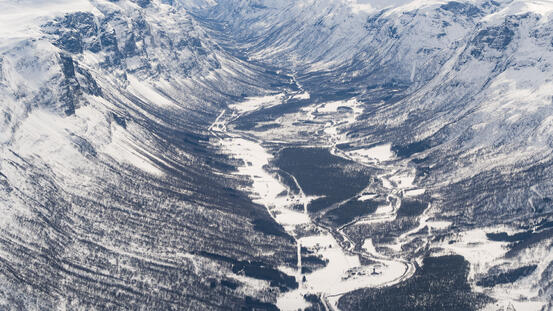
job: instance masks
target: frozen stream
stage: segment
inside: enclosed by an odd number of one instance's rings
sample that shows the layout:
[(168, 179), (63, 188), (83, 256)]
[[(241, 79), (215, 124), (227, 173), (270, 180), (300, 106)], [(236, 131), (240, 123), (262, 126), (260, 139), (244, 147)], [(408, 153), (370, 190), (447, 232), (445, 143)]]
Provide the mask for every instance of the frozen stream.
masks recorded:
[[(244, 103), (241, 108), (231, 107), (232, 111), (223, 111), (212, 125), (210, 129), (221, 149), (234, 158), (243, 160), (244, 165), (238, 168), (237, 174), (248, 176), (252, 181), (252, 186), (242, 190), (249, 193), (253, 201), (266, 207), (274, 219), (284, 227), (286, 231), (296, 239), (299, 255), (301, 247), (307, 247), (329, 262), (325, 267), (308, 274), (301, 274), (301, 255), (295, 270), (282, 266), (281, 271), (295, 276), (300, 285), (298, 289), (278, 296), (277, 305), (281, 310), (293, 310), (302, 309), (311, 305), (302, 297), (306, 294), (320, 295), (327, 308), (336, 310), (338, 301), (343, 294), (360, 288), (384, 286), (397, 283), (411, 276), (416, 271), (412, 263), (396, 258), (389, 258), (377, 252), (368, 238), (362, 251), (355, 251), (355, 245), (343, 232), (344, 226), (339, 229), (335, 229), (324, 226), (310, 217), (305, 207), (314, 197), (305, 196), (298, 183), (299, 194), (293, 194), (276, 176), (265, 169), (273, 157), (263, 146), (263, 142), (241, 132), (233, 132), (228, 129), (227, 124), (241, 114), (255, 109), (257, 103), (264, 106), (270, 105), (270, 97), (252, 99)], [(398, 198), (394, 203), (380, 209), (375, 213), (358, 221), (366, 222), (380, 222), (395, 218), (395, 212), (400, 201)], [(372, 152), (365, 150), (365, 152), (347, 157), (361, 162), (360, 156), (371, 160)], [(380, 155), (390, 151), (380, 148), (374, 162), (382, 161)], [(361, 265), (360, 255), (374, 262), (370, 265)], [(291, 208), (298, 205), (303, 205), (305, 210), (299, 211)], [(397, 193), (399, 189), (390, 189), (390, 193)], [(385, 178), (393, 179), (393, 174)], [(289, 195), (282, 195), (285, 191)]]

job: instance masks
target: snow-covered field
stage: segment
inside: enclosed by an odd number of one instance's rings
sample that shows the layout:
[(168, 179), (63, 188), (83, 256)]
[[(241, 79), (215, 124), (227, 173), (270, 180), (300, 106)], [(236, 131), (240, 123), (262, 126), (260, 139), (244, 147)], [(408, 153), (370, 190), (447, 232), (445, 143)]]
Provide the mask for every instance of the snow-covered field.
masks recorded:
[(302, 246), (317, 250), (315, 254), (319, 255), (328, 260), (328, 264), (323, 268), (306, 275), (306, 281), (301, 284), (299, 289), (286, 293), (279, 298), (277, 305), (283, 310), (296, 310), (301, 307), (305, 302), (303, 295), (310, 293), (320, 294), (329, 301), (334, 308), (336, 308), (338, 299), (345, 293), (361, 288), (382, 286), (401, 279), (408, 271), (409, 267), (402, 262), (390, 260), (381, 261), (373, 265), (361, 265), (358, 255), (350, 255), (346, 253), (331, 235), (327, 233), (319, 235), (304, 237), (298, 240)]
[(235, 104), (229, 105), (229, 108), (236, 111), (241, 114), (253, 111), (264, 108), (267, 108), (278, 105), (282, 103), (283, 94), (277, 94), (275, 95), (271, 95), (256, 97), (250, 97), (245, 99), (247, 100)]
[[(306, 247), (328, 262), (325, 267), (305, 275), (301, 274), (301, 259), (295, 271), (285, 267), (281, 268), (283, 272), (295, 275), (300, 285), (298, 289), (286, 293), (278, 297), (277, 306), (283, 310), (296, 310), (309, 306), (303, 296), (309, 293), (319, 295), (335, 309), (342, 294), (361, 288), (389, 285), (408, 277), (414, 272), (413, 266), (404, 261), (389, 259), (379, 253), (367, 243), (366, 256), (374, 260), (376, 264), (362, 265), (358, 255), (349, 249), (344, 249), (327, 228), (321, 227), (314, 223), (307, 211), (306, 206), (314, 197), (305, 196), (301, 190), (299, 194), (294, 194), (280, 182), (277, 176), (266, 169), (274, 156), (263, 146), (263, 142), (228, 130), (225, 122), (237, 115), (258, 109), (266, 103), (275, 104), (275, 98), (281, 98), (278, 94), (262, 100), (249, 100), (231, 106), (232, 112), (223, 111), (209, 129), (219, 138), (218, 143), (223, 151), (234, 158), (242, 160), (244, 164), (238, 168), (237, 174), (248, 176), (252, 182), (252, 186), (242, 190), (249, 192), (253, 201), (265, 206), (277, 222), (283, 226), (287, 232), (296, 238), (298, 247)], [(364, 159), (370, 162), (384, 161), (393, 157), (389, 144), (372, 148), (363, 152)], [(394, 217), (394, 208), (390, 206), (383, 206), (373, 215), (361, 221), (385, 221)], [(310, 111), (314, 113), (336, 113), (338, 107), (349, 103), (333, 102), (326, 104), (322, 104)], [(366, 200), (376, 197), (375, 193), (361, 196), (359, 200)], [(299, 211), (292, 208), (298, 205), (304, 205), (304, 211)], [(398, 183), (405, 177), (400, 176)], [(351, 121), (353, 117), (347, 117)], [(407, 186), (413, 186), (410, 182)]]
[(387, 161), (393, 159), (394, 154), (391, 150), (391, 144), (383, 144), (366, 149), (364, 148), (352, 150), (346, 153), (353, 159), (360, 162), (365, 162), (370, 163), (375, 161), (380, 162)]
[[(128, 192), (146, 207), (147, 196), (156, 193), (153, 207), (186, 204), (170, 196), (159, 195), (157, 182), (173, 179), (172, 170), (202, 169), (204, 153), (187, 141), (201, 141), (208, 123), (225, 104), (243, 98), (222, 111), (209, 128), (223, 152), (242, 162), (234, 176), (225, 176), (225, 187), (246, 176), (252, 184), (244, 188), (254, 202), (265, 206), (273, 218), (297, 240), (298, 266), (280, 268), (298, 279), (301, 287), (278, 297), (278, 306), (286, 310), (308, 305), (301, 295), (315, 292), (334, 307), (342, 292), (368, 286), (383, 286), (410, 277), (413, 257), (426, 248), (437, 255), (460, 254), (470, 262), (469, 283), (477, 290), (499, 300), (491, 309), (512, 306), (518, 310), (536, 310), (546, 303), (553, 307), (549, 278), (552, 264), (550, 228), (553, 192), (552, 48), (553, 0), (486, 1), (408, 0), (219, 1), (209, 0), (150, 1), (124, 0), (0, 0), (0, 200), (6, 208), (0, 222), (5, 235), (1, 259), (14, 268), (14, 277), (0, 274), (3, 293), (29, 302), (40, 289), (25, 285), (25, 252), (14, 251), (13, 244), (25, 247), (58, 243), (57, 228), (62, 238), (106, 243), (108, 252), (131, 257), (127, 247), (108, 247), (100, 223), (112, 223), (111, 207), (136, 208), (134, 202), (122, 202)], [(311, 216), (306, 207), (314, 198), (289, 188), (270, 164), (279, 147), (293, 145), (325, 148), (371, 172), (369, 186), (347, 199), (362, 209), (370, 204), (377, 210), (369, 215), (352, 212), (340, 228), (327, 227), (327, 209)], [(239, 280), (239, 299), (247, 295), (274, 303), (275, 288), (266, 282), (218, 271), (214, 275)], [(52, 259), (47, 248), (37, 249), (37, 262), (56, 273), (53, 262), (66, 259), (76, 264), (87, 258), (64, 243)], [(477, 285), (484, 277), (528, 266), (536, 270), (510, 283), (486, 287)], [(301, 273), (301, 246), (328, 261), (328, 265), (305, 275)], [(494, 241), (486, 234), (495, 232), (522, 233), (532, 236), (509, 243)], [(218, 269), (199, 255), (184, 253), (178, 255), (198, 268)], [(106, 226), (127, 237), (122, 246), (135, 241), (125, 223)], [(137, 235), (150, 236), (147, 216), (135, 221)], [(255, 131), (233, 129), (240, 117), (251, 117), (246, 124), (256, 123)], [(180, 225), (192, 225), (205, 212), (197, 208)], [(402, 213), (413, 202), (431, 203), (425, 209)], [(77, 284), (67, 278), (52, 287), (60, 289)], [(133, 174), (131, 186), (113, 181), (128, 178), (124, 173)], [(186, 189), (170, 191), (193, 196), (200, 192)], [(197, 176), (210, 181), (211, 173), (203, 170)], [(153, 232), (149, 241), (168, 241)], [(272, 256), (273, 250), (261, 250), (254, 255)], [(206, 236), (223, 234), (206, 227)], [(261, 295), (256, 286), (274, 292)], [(267, 116), (255, 113), (273, 107)], [(262, 241), (267, 237), (250, 235), (252, 240)], [(362, 266), (361, 257), (375, 261)], [(392, 230), (389, 239), (377, 235)], [(105, 286), (97, 290), (111, 298)], [(289, 102), (280, 115), (278, 106)], [(493, 227), (493, 221), (510, 224)], [(210, 223), (218, 218), (209, 212)], [(200, 197), (211, 198), (208, 190)], [(328, 208), (340, 208), (343, 201)], [(134, 296), (125, 303), (137, 303)], [(84, 286), (77, 294), (87, 294)]]
[[(458, 254), (463, 256), (470, 264), (469, 280), (473, 281), (477, 275), (486, 273), (491, 268), (497, 266), (508, 266), (511, 264), (520, 264), (520, 262), (504, 258), (505, 253), (509, 250), (507, 242), (493, 241), (487, 238), (486, 233), (505, 232), (511, 234), (516, 233), (506, 226), (496, 226), (498, 227), (480, 228), (460, 233), (436, 246), (443, 248), (443, 251), (437, 254)], [(536, 289), (538, 285), (540, 272), (544, 270), (553, 257), (547, 249), (547, 247), (539, 247), (523, 254), (519, 260), (528, 264), (537, 264), (538, 268), (529, 276), (523, 278), (513, 283), (504, 284), (495, 286), (491, 289), (481, 287), (474, 285), (475, 290), (483, 292), (490, 295), (499, 301), (495, 304), (490, 305), (484, 310), (497, 310), (498, 305), (502, 307), (507, 307), (511, 305), (517, 310), (541, 310), (543, 306), (548, 302), (539, 297)], [(446, 225), (447, 223), (438, 223), (436, 227)]]

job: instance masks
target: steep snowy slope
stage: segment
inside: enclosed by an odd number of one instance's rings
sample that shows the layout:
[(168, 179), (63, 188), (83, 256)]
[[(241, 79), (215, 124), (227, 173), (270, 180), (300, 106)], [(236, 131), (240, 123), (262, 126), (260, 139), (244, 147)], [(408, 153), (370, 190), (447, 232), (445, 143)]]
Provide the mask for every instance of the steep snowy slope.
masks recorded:
[[(314, 87), (326, 82), (331, 88), (344, 86), (370, 88), (389, 84), (405, 88), (413, 82), (424, 83), (433, 77), (441, 68), (464, 44), (470, 33), (481, 19), (499, 9), (501, 4), (492, 1), (466, 2), (428, 1), (411, 1), (404, 5), (392, 6), (382, 10), (358, 10), (355, 1), (311, 1), (271, 2), (225, 1), (198, 13), (209, 21), (215, 20), (218, 24), (215, 36), (223, 42), (228, 41), (227, 48), (240, 51), (252, 60), (279, 66), (307, 76), (301, 80), (307, 86), (315, 75)], [(222, 31), (226, 36), (216, 35)]]
[(354, 310), (368, 307), (402, 309), (416, 295), (423, 307), (447, 305), (451, 310), (498, 309), (512, 305), (519, 310), (552, 309), (553, 163), (552, 142), (553, 1), (543, 0), (403, 0), (391, 1), (369, 0), (78, 0), (0, 1), (0, 304), (7, 309), (141, 309), (264, 309), (331, 306)]
[[(418, 151), (429, 150), (417, 156), (436, 171), (435, 179), (428, 177), (437, 186), (469, 179), (482, 172), (496, 170), (509, 176), (547, 162), (550, 151), (550, 108), (551, 104), (550, 83), (552, 54), (549, 15), (551, 4), (540, 2), (543, 6), (532, 9), (526, 1), (522, 7), (520, 2), (514, 2), (494, 14), (484, 17), (470, 34), (466, 36), (465, 42), (432, 79), (401, 101), (384, 109), (382, 117), (387, 116), (387, 124), (374, 126), (382, 128), (408, 125), (402, 130), (409, 134), (408, 142), (420, 142)], [(489, 207), (494, 210), (527, 208), (528, 217), (534, 214), (533, 206), (525, 204), (527, 197), (521, 197), (519, 203)], [(543, 185), (529, 176), (524, 176), (525, 182)], [(408, 148), (397, 147), (407, 155), (414, 153)], [(445, 151), (450, 159), (457, 159), (446, 163), (442, 158)]]
[[(414, 1), (381, 10), (360, 10), (352, 2), (336, 1), (289, 2), (253, 1), (238, 1), (231, 4), (225, 1), (198, 13), (214, 31), (224, 33), (218, 39), (257, 62), (275, 65), (292, 73), (314, 101), (355, 98), (364, 103), (364, 114), (339, 130), (350, 138), (346, 148), (358, 148), (384, 142), (392, 143), (396, 154), (418, 168), (416, 183), (425, 187), (432, 202), (431, 215), (452, 222), (461, 232), (477, 226), (491, 232), (506, 230), (496, 226), (504, 223), (511, 232), (526, 232), (526, 238), (509, 238), (508, 254), (483, 268), (477, 256), (471, 258), (477, 279), (506, 267), (538, 266), (526, 283), (515, 283), (493, 293), (499, 297), (510, 288), (527, 289), (525, 297), (548, 301), (549, 283), (544, 282), (551, 270), (549, 256), (539, 261), (548, 252), (551, 236), (548, 225), (551, 220), (551, 104), (551, 71), (552, 53), (551, 18), (553, 1)], [(270, 123), (297, 118), (286, 110), (280, 115), (273, 109), (270, 117), (260, 113), (247, 117), (246, 121)]]
[[(232, 162), (207, 145), (207, 129), (225, 102), (235, 101), (245, 94), (256, 95), (273, 84), (288, 80), (236, 59), (220, 49), (185, 11), (156, 1), (21, 1), (1, 3), (3, 33), (0, 40), (0, 200), (1, 204), (0, 279), (0, 304), (7, 309), (85, 309), (96, 308), (135, 309), (145, 306), (157, 309), (177, 309), (185, 306), (198, 310), (245, 307), (274, 302), (274, 287), (293, 287), (296, 281), (272, 268), (294, 262), (295, 252), (287, 235), (277, 226), (258, 226), (272, 221), (265, 209), (252, 203), (246, 196), (228, 187), (247, 182), (229, 173)], [(248, 273), (237, 275), (240, 267), (250, 269)]]

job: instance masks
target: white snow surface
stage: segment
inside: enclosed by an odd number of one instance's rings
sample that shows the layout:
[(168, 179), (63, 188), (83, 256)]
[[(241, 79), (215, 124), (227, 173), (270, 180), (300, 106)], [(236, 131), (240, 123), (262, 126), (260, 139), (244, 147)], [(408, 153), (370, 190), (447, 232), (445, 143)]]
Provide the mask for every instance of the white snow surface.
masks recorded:
[[(508, 242), (502, 242), (492, 241), (487, 238), (486, 233), (498, 231), (504, 232), (513, 233), (507, 226), (497, 226), (497, 227), (483, 228), (475, 229), (460, 233), (454, 237), (452, 243), (445, 241), (440, 245), (444, 250), (443, 254), (452, 253), (462, 255), (470, 264), (469, 281), (474, 281), (477, 274), (483, 275), (491, 268), (500, 265), (509, 265), (513, 263), (502, 256), (508, 251)], [(541, 246), (527, 251), (522, 255), (518, 257), (514, 263), (519, 265), (523, 262), (534, 264), (538, 264), (538, 269), (531, 275), (515, 282), (516, 283), (496, 286), (490, 291), (484, 292), (498, 300), (497, 304), (506, 307), (510, 305), (514, 306), (516, 310), (540, 310), (547, 301), (537, 296), (535, 289), (538, 284), (540, 276), (540, 272), (550, 263), (553, 257), (550, 251), (545, 247)], [(494, 303), (487, 306), (484, 310), (497, 310), (497, 305)], [(475, 287), (476, 291), (485, 291), (483, 288)]]
[(276, 95), (271, 95), (255, 97), (248, 97), (245, 101), (234, 104), (229, 105), (229, 108), (233, 109), (240, 113), (250, 112), (253, 111), (264, 108), (267, 108), (281, 104), (281, 99), (282, 101), (283, 94), (274, 94)]
[[(507, 167), (530, 161), (540, 161), (543, 155), (550, 153), (553, 124), (551, 113), (551, 69), (552, 59), (548, 23), (553, 12), (553, 0), (517, 0), (501, 3), (499, 11), (475, 21), (435, 9), (448, 1), (371, 0), (267, 1), (259, 2), (286, 13), (252, 18), (258, 21), (252, 31), (297, 20), (300, 25), (312, 25), (324, 13), (320, 28), (291, 29), (280, 42), (256, 53), (253, 58), (268, 59), (293, 54), (294, 63), (314, 69), (328, 69), (358, 54), (357, 46), (367, 48), (367, 42), (383, 42), (363, 56), (370, 61), (371, 54), (383, 56), (382, 65), (394, 64), (398, 72), (389, 72), (419, 87), (422, 80), (428, 82), (389, 115), (381, 114), (363, 122), (383, 122), (390, 127), (401, 125), (412, 112), (423, 113), (442, 111), (444, 103), (454, 103), (457, 98), (470, 97), (471, 101), (450, 114), (430, 113), (421, 126), (413, 130), (413, 136), (420, 140), (433, 134), (454, 119), (457, 127), (451, 132), (472, 134), (459, 146), (452, 146), (464, 157), (435, 183), (436, 187), (472, 177), (482, 171)], [(77, 107), (75, 116), (65, 117), (36, 103), (28, 110), (14, 94), (35, 94), (60, 78), (58, 49), (43, 40), (31, 41), (42, 36), (40, 25), (56, 16), (75, 11), (100, 12), (92, 5), (116, 6), (108, 1), (62, 0), (32, 0), (0, 1), (0, 52), (13, 51), (3, 55), (0, 76), (1, 113), (12, 115), (0, 121), (0, 161), (10, 157), (10, 149), (27, 158), (38, 159), (50, 167), (54, 173), (67, 179), (79, 177), (79, 185), (86, 187), (87, 178), (75, 173), (87, 168), (89, 159), (75, 147), (74, 139), (81, 137), (90, 141), (100, 154), (156, 175), (163, 174), (151, 159), (156, 157), (146, 149), (148, 133), (130, 121), (126, 129), (109, 122), (106, 116), (112, 111), (112, 105), (90, 96), (88, 106)], [(221, 141), (224, 151), (247, 162), (237, 173), (251, 177), (252, 188), (246, 189), (257, 203), (267, 206), (272, 215), (291, 233), (312, 222), (306, 213), (289, 208), (295, 204), (307, 204), (312, 198), (299, 195), (294, 197), (280, 195), (287, 188), (263, 168), (273, 156), (259, 142), (231, 136)], [(318, 248), (318, 253), (332, 260), (325, 275), (314, 274), (299, 290), (279, 298), (279, 303), (288, 307), (303, 306), (302, 290), (319, 290), (335, 294), (337, 287), (354, 288), (363, 282), (383, 282), (379, 277), (342, 280), (344, 273), (359, 266), (354, 257), (333, 248)], [(503, 243), (487, 241), (483, 228), (459, 234), (455, 243), (442, 245), (447, 252), (462, 254), (471, 262), (471, 276), (487, 271), (506, 249)], [(344, 129), (353, 124), (362, 111), (361, 104), (353, 100), (325, 103), (304, 109), (306, 119), (315, 119), (315, 113), (329, 114), (323, 129), (332, 145), (347, 141)], [(486, 27), (502, 25), (513, 15), (520, 16), (525, 13), (537, 14), (540, 20), (526, 19), (515, 30), (514, 42), (501, 52), (485, 45), (482, 59), (462, 54), (473, 49), (473, 36)], [(129, 74), (127, 90), (142, 99), (163, 109), (177, 108), (174, 101), (158, 91), (155, 83)], [(513, 300), (510, 293), (531, 297), (537, 279), (533, 276), (516, 284), (517, 288), (499, 287), (492, 293), (504, 303), (513, 303), (516, 308), (532, 310), (542, 305), (540, 301)], [(400, 192), (406, 197), (422, 195), (427, 191), (414, 185), (414, 172), (403, 169), (387, 176), (379, 176), (385, 188)], [(397, 159), (387, 144), (369, 148), (360, 148), (346, 153), (349, 157), (362, 163), (384, 165)], [(283, 94), (249, 98), (229, 108), (241, 114), (281, 104)], [(365, 30), (366, 17), (383, 8), (390, 9), (382, 16), (390, 18), (380, 30)], [(298, 239), (302, 245), (333, 245), (332, 237), (324, 233)], [(394, 205), (379, 206), (374, 218), (364, 221), (368, 223), (393, 219)], [(447, 221), (435, 221), (425, 214), (417, 231), (425, 224), (432, 230), (444, 230), (453, 225)], [(232, 65), (222, 60), (223, 68), (205, 75), (206, 80), (217, 80), (223, 72), (232, 72)], [(77, 60), (86, 67), (99, 64), (101, 56), (85, 54)], [(216, 6), (216, 1), (180, 0), (182, 6)], [(552, 260), (547, 250), (539, 248), (523, 256)], [(226, 132), (224, 111), (210, 129)], [(353, 108), (353, 113), (343, 112), (343, 118), (334, 117), (341, 105)], [(127, 59), (129, 68), (140, 69), (140, 59)], [(390, 39), (385, 29), (397, 29), (398, 38)], [(18, 180), (17, 172), (2, 170), (11, 180)], [(295, 95), (297, 99), (310, 99), (310, 94), (306, 91)], [(193, 53), (186, 50), (181, 56), (196, 62)], [(383, 275), (394, 275), (393, 262)], [(497, 74), (498, 64), (505, 64), (506, 68)], [(319, 39), (328, 43), (329, 49), (317, 43)], [(486, 85), (477, 95), (470, 92), (480, 87)], [(134, 6), (130, 2), (120, 1), (120, 6)], [(375, 246), (367, 241), (367, 249), (373, 252)], [(484, 150), (488, 146), (500, 146), (491, 151)], [(358, 200), (374, 198), (368, 193)], [(2, 219), (2, 226), (7, 225), (9, 216)], [(391, 244), (391, 248), (400, 249), (402, 244)], [(480, 24), (479, 29), (474, 28), (473, 22)], [(249, 279), (251, 286), (260, 285)], [(54, 88), (51, 98), (58, 96)], [(466, 116), (461, 120), (456, 119), (460, 114)], [(537, 274), (545, 268), (540, 264)], [(190, 81), (178, 81), (184, 86)], [(417, 15), (402, 14), (416, 11)], [(308, 48), (301, 51), (303, 42)], [(317, 38), (310, 34), (324, 34)], [(482, 1), (467, 1), (477, 4)]]
[[(252, 182), (252, 186), (242, 190), (249, 193), (254, 202), (264, 205), (278, 223), (282, 225), (292, 236), (296, 237), (298, 249), (305, 246), (328, 262), (326, 266), (309, 274), (301, 275), (301, 259), (298, 263), (298, 269), (295, 271), (285, 267), (280, 268), (283, 272), (295, 275), (297, 280), (300, 284), (299, 288), (283, 294), (277, 298), (277, 306), (283, 310), (297, 310), (308, 306), (303, 296), (307, 293), (322, 293), (326, 300), (335, 308), (340, 297), (344, 294), (359, 288), (392, 284), (399, 281), (413, 272), (411, 266), (400, 260), (388, 259), (384, 256), (379, 255), (373, 246), (370, 250), (370, 254), (379, 258), (376, 264), (362, 266), (358, 256), (342, 248), (331, 234), (314, 226), (309, 215), (306, 211), (306, 206), (313, 197), (307, 197), (301, 192), (299, 196), (292, 195), (285, 185), (281, 184), (276, 175), (267, 171), (266, 167), (274, 156), (259, 142), (248, 136), (246, 138), (228, 131), (226, 122), (237, 115), (259, 108), (260, 99), (250, 100), (230, 106), (234, 111), (223, 111), (209, 128), (215, 135), (220, 136), (219, 145), (225, 152), (235, 158), (242, 160), (244, 164), (238, 168), (237, 174), (248, 176)], [(337, 113), (336, 109), (345, 103), (341, 102), (323, 103), (309, 112), (312, 113), (324, 111), (326, 113)], [(375, 217), (383, 221), (394, 211), (389, 210), (377, 212)], [(304, 228), (312, 228), (315, 232), (307, 234), (298, 234)], [(293, 205), (303, 204), (305, 211), (299, 211), (292, 209)], [(364, 195), (361, 199), (372, 199), (375, 195)], [(305, 275), (305, 281), (301, 280)]]
[(58, 16), (61, 16), (66, 13), (81, 11), (91, 12), (97, 12), (94, 6), (87, 0), (2, 0), (0, 3), (0, 47), (6, 40), (21, 39), (40, 35), (40, 25)]
[(375, 160), (379, 162), (386, 161), (393, 159), (395, 155), (391, 149), (391, 144), (381, 144), (383, 145), (378, 145), (367, 149), (363, 148), (364, 149), (357, 149), (347, 152), (352, 158), (361, 159), (365, 158), (370, 161), (371, 160)]
[(108, 144), (102, 147), (101, 151), (111, 156), (117, 161), (132, 165), (144, 171), (159, 176), (164, 174), (147, 156), (156, 157), (150, 153), (141, 145), (140, 141), (136, 136), (132, 136), (127, 130), (117, 126), (112, 127), (111, 143)]
[[(406, 273), (406, 267), (403, 263), (395, 261), (388, 261), (380, 263), (376, 265), (362, 266), (359, 261), (358, 256), (353, 256), (345, 254), (334, 238), (330, 234), (321, 235), (306, 237), (300, 239), (301, 245), (305, 247), (309, 247), (316, 250), (315, 254), (319, 254), (330, 261), (327, 266), (312, 273), (306, 275), (306, 282), (303, 282), (299, 289), (286, 293), (278, 299), (277, 306), (283, 310), (296, 310), (304, 305), (305, 301), (302, 296), (307, 293), (324, 293), (331, 303), (336, 307), (337, 300), (341, 295), (354, 290), (365, 287), (380, 286), (394, 280), (398, 279)], [(372, 274), (375, 268), (378, 274)]]
[(165, 107), (178, 107), (176, 103), (171, 99), (162, 94), (146, 81), (141, 81), (133, 75), (128, 75), (128, 79), (129, 83), (128, 90), (133, 94), (137, 96), (141, 99), (153, 104), (158, 105)]

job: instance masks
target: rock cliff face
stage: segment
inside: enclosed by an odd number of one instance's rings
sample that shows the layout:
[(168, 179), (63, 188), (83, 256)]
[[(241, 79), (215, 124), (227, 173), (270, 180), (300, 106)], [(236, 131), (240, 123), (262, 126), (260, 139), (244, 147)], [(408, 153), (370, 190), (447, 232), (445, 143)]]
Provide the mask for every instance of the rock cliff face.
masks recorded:
[[(360, 290), (344, 295), (337, 305), (342, 309), (358, 309), (382, 295), (388, 297), (407, 292), (412, 283), (448, 279), (442, 273), (454, 261), (460, 263), (457, 294), (474, 301), (470, 309), (492, 302), (523, 308), (551, 308), (553, 259), (551, 249), (553, 213), (553, 2), (541, 0), (378, 1), (332, 0), (125, 0), (27, 1), (0, 3), (0, 304), (11, 309), (99, 308), (114, 309), (275, 309), (279, 297), (303, 285), (289, 270), (298, 266), (297, 237), (268, 207), (251, 201), (260, 193), (251, 192), (254, 177), (236, 173), (245, 162), (222, 149), (218, 140), (235, 135), (254, 140), (275, 156), (282, 147), (306, 145), (325, 148), (356, 163), (361, 151), (379, 144), (390, 144), (395, 157), (370, 163), (374, 196), (370, 213), (378, 213), (381, 200), (409, 208), (408, 191), (398, 180), (388, 187), (382, 173), (392, 167), (395, 174), (406, 168), (416, 171), (413, 183), (427, 191), (414, 198), (430, 208), (399, 215), (388, 224), (350, 223), (358, 205), (340, 202), (310, 211), (312, 218), (347, 236), (357, 251), (369, 236), (378, 252), (419, 263), (414, 278), (381, 291)], [(272, 167), (290, 192), (302, 183)], [(314, 271), (325, 265), (321, 258), (311, 259)], [(497, 250), (496, 257), (486, 258), (485, 248)], [(391, 238), (400, 241), (399, 250), (392, 251)], [(328, 303), (314, 299), (313, 308)], [(449, 224), (440, 230), (437, 222)], [(427, 299), (441, 299), (442, 293)]]

